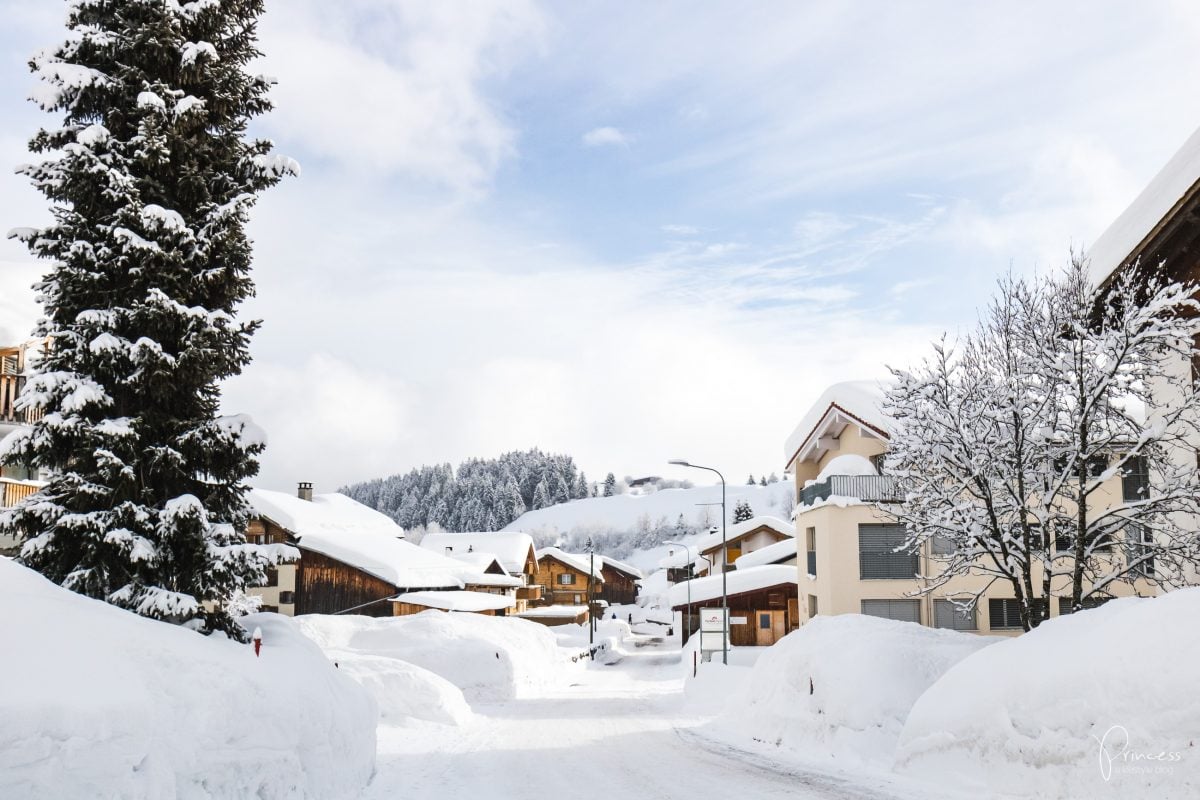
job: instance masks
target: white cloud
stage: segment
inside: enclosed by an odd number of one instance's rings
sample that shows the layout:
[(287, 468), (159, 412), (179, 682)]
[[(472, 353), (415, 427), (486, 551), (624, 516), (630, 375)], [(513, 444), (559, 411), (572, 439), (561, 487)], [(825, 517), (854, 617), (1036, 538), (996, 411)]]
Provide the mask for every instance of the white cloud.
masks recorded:
[(696, 235), (700, 232), (698, 228), (690, 225), (674, 224), (661, 225), (661, 231), (674, 235), (687, 237)]
[(587, 147), (612, 146), (627, 146), (631, 140), (629, 136), (617, 128), (605, 126), (591, 129), (582, 136), (582, 143)]
[(320, 0), (297, 0), (262, 19), (263, 71), (280, 80), (272, 95), (277, 107), (262, 123), (284, 148), (291, 147), (337, 163), (339, 169), (355, 174), (397, 173), (458, 191), (476, 192), (485, 187), (500, 164), (515, 153), (517, 133), (481, 87), (482, 82), (504, 74), (511, 64), (538, 52), (544, 23), (534, 3), (451, 0), (431, 4), (365, 0), (331, 3)]

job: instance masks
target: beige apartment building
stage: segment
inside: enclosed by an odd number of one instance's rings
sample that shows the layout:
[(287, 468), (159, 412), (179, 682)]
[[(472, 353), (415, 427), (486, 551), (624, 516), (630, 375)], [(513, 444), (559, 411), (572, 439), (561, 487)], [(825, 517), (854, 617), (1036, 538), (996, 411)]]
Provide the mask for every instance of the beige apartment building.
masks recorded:
[[(959, 577), (930, 595), (917, 595), (923, 581), (916, 575), (932, 575), (937, 568), (928, 551), (915, 554), (893, 551), (904, 542), (905, 531), (885, 509), (899, 499), (896, 481), (879, 473), (888, 444), (888, 421), (878, 408), (883, 390), (870, 382), (852, 382), (831, 386), (811, 408), (787, 442), (787, 470), (795, 477), (798, 503), (795, 513), (800, 617), (802, 623), (819, 614), (859, 613), (913, 622), (928, 626), (995, 634), (1020, 633), (1020, 611), (1009, 584), (996, 581), (985, 592), (972, 615), (963, 615), (951, 600), (986, 587), (990, 577)], [(1113, 478), (1096, 493), (1096, 508), (1105, 508), (1120, 503), (1125, 492), (1136, 492), (1143, 478), (1135, 475)], [(1140, 579), (1135, 586), (1114, 587), (1114, 593), (1153, 595), (1156, 589)], [(1069, 599), (1051, 601), (1051, 617), (1068, 611)], [(1051, 586), (1055, 596), (1069, 595), (1069, 585)]]

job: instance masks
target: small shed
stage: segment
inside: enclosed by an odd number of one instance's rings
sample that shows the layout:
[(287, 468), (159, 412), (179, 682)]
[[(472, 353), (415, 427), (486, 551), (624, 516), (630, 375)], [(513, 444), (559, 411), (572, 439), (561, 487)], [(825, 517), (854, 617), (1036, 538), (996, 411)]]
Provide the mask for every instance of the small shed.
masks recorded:
[(798, 571), (794, 566), (778, 565), (764, 565), (682, 582), (671, 587), (669, 597), (672, 609), (684, 614), (683, 643), (699, 628), (700, 609), (721, 605), (724, 578), (727, 583), (727, 596), (730, 618), (730, 644), (736, 646), (770, 646), (799, 626)]

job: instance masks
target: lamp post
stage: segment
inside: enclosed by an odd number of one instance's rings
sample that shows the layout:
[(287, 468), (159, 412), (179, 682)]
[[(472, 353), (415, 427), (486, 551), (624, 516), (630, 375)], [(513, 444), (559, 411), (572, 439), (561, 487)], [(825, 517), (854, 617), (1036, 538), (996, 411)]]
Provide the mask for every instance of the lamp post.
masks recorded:
[(722, 605), (724, 617), (724, 625), (722, 645), (723, 663), (727, 665), (728, 659), (729, 615), (727, 601), (727, 567), (728, 561), (726, 519), (726, 483), (722, 474), (715, 468), (694, 464), (682, 459), (673, 459), (667, 462), (671, 465), (707, 470), (717, 474), (721, 482), (722, 492), (722, 498), (721, 502), (722, 510)]
[(589, 631), (589, 645), (594, 645), (594, 641), (595, 623), (593, 611), (593, 600), (592, 596), (593, 588), (594, 562), (594, 545), (590, 535), (586, 541), (586, 546), (589, 553), (589, 570), (587, 592)]
[(686, 633), (685, 641), (691, 637), (691, 618), (692, 610), (691, 589), (690, 585), (693, 574), (694, 561), (690, 554), (690, 547), (682, 542), (672, 541), (667, 541), (663, 543), (670, 546), (677, 546), (682, 547), (685, 551), (685, 555), (688, 559), (687, 600), (687, 621), (684, 629)]

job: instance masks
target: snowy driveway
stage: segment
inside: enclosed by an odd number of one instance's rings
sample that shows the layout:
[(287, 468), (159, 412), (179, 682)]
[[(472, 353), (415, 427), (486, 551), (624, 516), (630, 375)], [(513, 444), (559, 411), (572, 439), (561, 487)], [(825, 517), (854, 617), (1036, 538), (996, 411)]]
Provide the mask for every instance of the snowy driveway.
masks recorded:
[(611, 666), (591, 665), (577, 672), (573, 683), (537, 697), (476, 708), (478, 720), (469, 727), (380, 728), (377, 774), (365, 797), (446, 800), (453, 798), (724, 798), (825, 798), (873, 800), (913, 796), (894, 787), (880, 790), (878, 780), (855, 779), (778, 763), (767, 754), (751, 753), (713, 742), (694, 729), (706, 720), (684, 709), (678, 649), (651, 645)]

